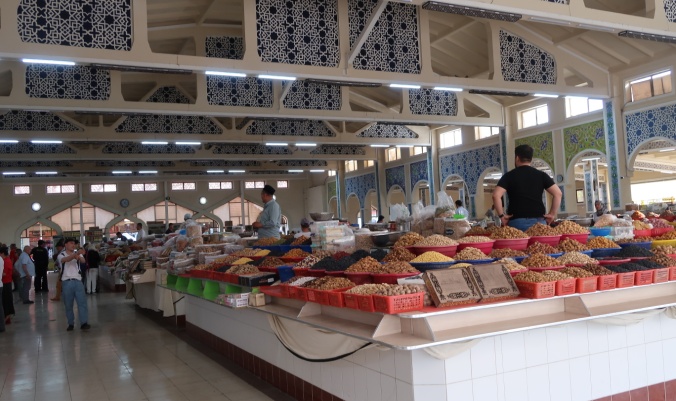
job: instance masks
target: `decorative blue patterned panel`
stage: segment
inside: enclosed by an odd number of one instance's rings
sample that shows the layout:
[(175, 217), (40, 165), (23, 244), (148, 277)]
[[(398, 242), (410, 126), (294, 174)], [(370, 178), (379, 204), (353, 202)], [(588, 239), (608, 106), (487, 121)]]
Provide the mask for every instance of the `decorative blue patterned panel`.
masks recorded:
[(257, 35), (258, 41), (258, 54), (264, 62), (333, 67), (337, 67), (340, 59), (338, 29), (338, 23), (337, 2), (330, 0), (297, 0), (293, 1), (275, 0), (256, 0)]
[(666, 15), (668, 21), (672, 22), (676, 22), (676, 0), (664, 0), (664, 7)]
[(134, 161), (112, 160), (105, 160), (103, 161), (96, 161), (95, 165), (98, 167), (173, 167), (177, 164), (171, 161)]
[(27, 66), (25, 78), (26, 86), (26, 94), (34, 98), (67, 99), (90, 100), (108, 100), (111, 88), (109, 71), (96, 69), (86, 66), (65, 66), (32, 64)]
[(35, 144), (27, 142), (22, 142), (15, 144), (0, 144), (0, 153), (5, 154), (75, 154), (76, 152), (71, 148), (63, 144)]
[(4, 114), (0, 115), (0, 131), (83, 131), (73, 124), (52, 113), (47, 112), (16, 110), (12, 110)]
[(255, 77), (238, 78), (232, 77), (213, 76), (207, 75), (207, 100), (210, 105), (235, 106), (248, 107), (262, 107), (267, 108), (272, 107), (273, 101), (273, 93), (272, 82), (269, 80), (262, 80)]
[(189, 104), (191, 103), (190, 99), (177, 88), (173, 86), (164, 86), (159, 88), (145, 101), (155, 103), (164, 103), (185, 104)]
[(23, 42), (125, 51), (131, 50), (132, 44), (132, 15), (131, 0), (51, 0), (21, 0), (17, 10), (18, 33)]
[(283, 160), (276, 163), (279, 167), (324, 167), (328, 165), (327, 161), (323, 160)]
[(519, 37), (511, 34), (501, 29), (499, 35), (500, 39), (501, 67), (504, 80), (507, 81), (549, 84), (556, 84), (557, 76), (555, 58), (548, 53), (533, 45), (528, 43)]
[(244, 43), (242, 37), (222, 36), (207, 36), (205, 39), (205, 49), (206, 57), (229, 59), (243, 59), (244, 53)]
[(0, 161), (0, 168), (19, 167), (27, 168), (34, 167), (72, 167), (73, 165), (72, 163), (65, 161)]
[(606, 153), (608, 157), (609, 180), (612, 196), (612, 208), (617, 208), (621, 207), (620, 190), (620, 181), (618, 151), (618, 146), (616, 137), (615, 122), (615, 118), (612, 101), (610, 100), (605, 102), (604, 106), (605, 110), (605, 128), (607, 152)]
[(669, 105), (625, 115), (626, 124), (627, 148), (627, 159), (629, 159), (638, 148), (644, 143), (650, 140), (661, 138), (676, 141), (676, 105)]
[(426, 88), (409, 90), (409, 106), (412, 114), (419, 115), (429, 115), (456, 116), (458, 111), (457, 104), (457, 97), (455, 93), (447, 91), (443, 91)]
[(356, 195), (359, 201), (361, 206), (363, 206), (366, 194), (371, 190), (375, 190), (376, 186), (375, 174), (373, 173), (347, 178), (345, 180), (345, 191), (346, 197), (352, 194)]
[(103, 145), (102, 153), (107, 154), (191, 154), (196, 152), (192, 147), (186, 146), (179, 146), (172, 144), (162, 146), (152, 145), (144, 145), (140, 143), (126, 142), (110, 142)]
[(319, 137), (334, 137), (335, 135), (325, 124), (320, 121), (314, 120), (285, 120), (281, 121), (275, 120), (255, 120), (246, 128), (246, 135), (269, 135)]
[(303, 80), (301, 81), (294, 81), (289, 91), (284, 100), (284, 107), (292, 109), (338, 110), (340, 110), (342, 105), (341, 96), (341, 91), (340, 86), (336, 85), (316, 83)]
[[(369, 70), (419, 74), (421, 70), (420, 55), (418, 36), (418, 14), (417, 5), (389, 2), (361, 48), (353, 63), (353, 68), (363, 70)], [(351, 44), (359, 37), (372, 13), (376, 1), (370, 0), (349, 0), (348, 6)]]
[(128, 116), (115, 130), (116, 132), (137, 133), (159, 133), (182, 134), (221, 134), (222, 130), (209, 117), (199, 116), (163, 115), (157, 115), (144, 114)]
[(481, 174), (489, 168), (495, 168), (499, 170), (502, 168), (501, 159), (500, 146), (496, 144), (483, 148), (475, 149), (460, 153), (444, 156), (440, 158), (440, 163), (441, 181), (444, 182), (450, 175), (457, 175), (463, 178), (471, 194), (476, 194), (477, 188)]
[(365, 155), (365, 151), (364, 146), (356, 145), (321, 145), (309, 153), (312, 154), (327, 155)]
[(392, 187), (396, 185), (400, 187), (404, 191), (406, 190), (405, 177), (405, 168), (402, 164), (402, 166), (393, 167), (385, 170), (386, 184), (386, 192), (389, 192)]
[(190, 166), (197, 167), (258, 167), (262, 165), (262, 163), (258, 161), (231, 160), (199, 160), (197, 161), (189, 161)]
[(562, 194), (562, 196), (560, 206), (560, 211), (562, 212), (566, 212), (565, 192), (565, 186), (563, 185), (558, 185), (558, 187), (560, 190)]
[(428, 169), (427, 160), (421, 160), (423, 161), (415, 162), (410, 164), (410, 178), (411, 188), (412, 190), (417, 182), (421, 181), (425, 181), (429, 182), (428, 175)]
[(272, 155), (289, 154), (291, 153), (289, 149), (285, 147), (273, 146), (273, 147), (253, 143), (243, 144), (235, 144), (217, 145), (213, 147), (213, 154), (243, 154), (254, 155), (258, 154), (265, 155)]
[(419, 138), (418, 134), (406, 127), (402, 125), (376, 124), (363, 131), (357, 135), (358, 137), (375, 138), (385, 138), (408, 139), (415, 139)]

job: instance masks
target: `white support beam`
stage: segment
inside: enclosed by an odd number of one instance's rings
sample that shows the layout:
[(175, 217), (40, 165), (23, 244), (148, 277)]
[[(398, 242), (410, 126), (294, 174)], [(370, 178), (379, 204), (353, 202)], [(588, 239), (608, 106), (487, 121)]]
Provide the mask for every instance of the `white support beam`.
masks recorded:
[(627, 65), (631, 63), (630, 59), (619, 52), (614, 50), (609, 46), (594, 38), (588, 35), (582, 38), (582, 40), (597, 48), (600, 51), (605, 53), (618, 60), (624, 64)]
[(353, 45), (352, 49), (348, 58), (348, 65), (352, 65), (354, 60), (361, 50), (362, 47), (382, 13), (387, 5), (388, 1), (386, 0), (379, 0), (375, 7), (364, 28)]
[(289, 81), (282, 87), (282, 91), (279, 102), (280, 104), (280, 108), (283, 107), (284, 101), (290, 90), (292, 86), (295, 81)]
[(482, 22), (479, 20), (470, 19), (463, 24), (457, 27), (453, 27), (442, 33), (437, 37), (431, 40), (430, 44), (433, 46), (437, 45), (440, 42), (447, 39), (451, 39), (455, 36), (460, 33), (464, 30)]

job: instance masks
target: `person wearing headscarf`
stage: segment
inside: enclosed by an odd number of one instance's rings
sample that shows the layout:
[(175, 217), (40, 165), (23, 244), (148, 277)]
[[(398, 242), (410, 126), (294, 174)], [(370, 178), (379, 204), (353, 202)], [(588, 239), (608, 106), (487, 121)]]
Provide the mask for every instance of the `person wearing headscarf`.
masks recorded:
[(595, 207), (595, 211), (592, 216), (592, 218), (594, 223), (602, 216), (609, 213), (604, 204), (604, 203), (599, 200), (596, 200), (594, 205)]

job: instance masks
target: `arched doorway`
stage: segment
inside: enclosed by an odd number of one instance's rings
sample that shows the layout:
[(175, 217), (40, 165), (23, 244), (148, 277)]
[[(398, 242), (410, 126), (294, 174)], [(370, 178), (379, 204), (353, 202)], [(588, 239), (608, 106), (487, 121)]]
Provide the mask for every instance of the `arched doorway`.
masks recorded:
[(411, 197), (411, 203), (416, 204), (420, 201), (422, 202), (423, 206), (427, 206), (431, 204), (431, 197), (429, 185), (426, 180), (421, 180), (416, 183), (412, 190)]
[(639, 146), (630, 160), (629, 169), (632, 173), (630, 179), (632, 201), (639, 204), (648, 211), (659, 213), (676, 202), (674, 189), (676, 185), (676, 141), (658, 138), (646, 142)]
[(358, 224), (360, 219), (361, 205), (359, 200), (355, 194), (350, 194), (346, 200), (346, 217), (348, 221), (352, 224)]
[(403, 189), (396, 185), (391, 187), (387, 195), (387, 205), (390, 207), (396, 204), (407, 204), (406, 199), (406, 195)]
[(361, 224), (364, 224), (373, 222), (377, 222), (378, 215), (383, 213), (381, 213), (378, 208), (378, 198), (376, 190), (370, 190), (366, 195), (364, 201), (364, 210), (367, 215), (363, 216)]
[(328, 205), (328, 210), (334, 215), (334, 219), (337, 219), (338, 217), (338, 206), (337, 197), (333, 197), (329, 200)]
[(599, 151), (591, 149), (580, 153), (572, 158), (566, 174), (568, 183), (567, 188), (572, 187), (575, 192), (574, 198), (576, 207), (571, 207), (567, 206), (567, 212), (575, 214), (579, 216), (584, 216), (594, 211), (594, 202), (598, 199), (608, 205), (609, 197), (609, 192), (608, 167), (606, 156)]

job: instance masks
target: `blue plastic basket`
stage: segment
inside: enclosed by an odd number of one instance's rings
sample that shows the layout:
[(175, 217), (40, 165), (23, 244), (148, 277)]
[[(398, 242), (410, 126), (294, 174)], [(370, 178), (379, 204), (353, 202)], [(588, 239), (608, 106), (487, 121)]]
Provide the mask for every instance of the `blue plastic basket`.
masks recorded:
[(603, 237), (607, 236), (611, 234), (611, 227), (600, 227), (596, 228), (592, 226), (589, 230), (593, 236), (599, 236)]
[(410, 262), (411, 266), (422, 272), (429, 270), (433, 270), (444, 269), (448, 268), (457, 262), (452, 261), (450, 262), (436, 262), (422, 263), (418, 263)]
[(466, 263), (474, 265), (485, 264), (489, 264), (499, 259), (493, 258), (488, 258), (490, 259), (470, 260), (456, 260), (456, 263)]
[(281, 282), (285, 282), (289, 280), (293, 277), (294, 277), (293, 266), (291, 265), (283, 265), (277, 267), (277, 271)]
[(650, 250), (652, 246), (652, 242), (650, 241), (646, 242), (640, 242), (628, 243), (624, 243), (618, 244), (623, 248), (630, 246), (635, 246), (646, 249)]

